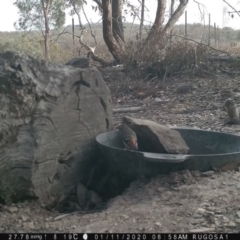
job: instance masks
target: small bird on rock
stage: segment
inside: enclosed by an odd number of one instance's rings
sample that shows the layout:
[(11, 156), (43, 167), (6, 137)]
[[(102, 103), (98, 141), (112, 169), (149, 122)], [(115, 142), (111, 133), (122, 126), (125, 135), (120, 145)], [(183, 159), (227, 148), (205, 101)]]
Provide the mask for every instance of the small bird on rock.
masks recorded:
[(123, 143), (126, 149), (131, 150), (138, 150), (138, 145), (136, 133), (130, 128), (127, 124), (123, 123), (120, 128), (119, 130), (120, 130)]

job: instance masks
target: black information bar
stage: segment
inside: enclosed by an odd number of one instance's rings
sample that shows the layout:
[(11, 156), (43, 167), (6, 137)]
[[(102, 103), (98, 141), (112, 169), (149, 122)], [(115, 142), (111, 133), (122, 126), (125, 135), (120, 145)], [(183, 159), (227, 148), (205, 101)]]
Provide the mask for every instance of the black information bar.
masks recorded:
[(7, 234), (5, 233), (0, 233), (0, 240), (240, 240), (240, 233), (238, 234), (204, 233), (189, 233), (187, 234), (183, 233), (179, 234), (175, 233), (165, 234), (143, 234), (145, 233), (137, 234), (132, 234), (134, 233), (128, 234), (111, 234), (109, 233), (99, 234), (89, 233), (91, 234), (63, 233), (59, 234), (59, 233), (54, 234), (54, 233), (49, 234), (41, 233), (23, 233), (25, 234), (17, 233), (18, 234), (12, 233)]

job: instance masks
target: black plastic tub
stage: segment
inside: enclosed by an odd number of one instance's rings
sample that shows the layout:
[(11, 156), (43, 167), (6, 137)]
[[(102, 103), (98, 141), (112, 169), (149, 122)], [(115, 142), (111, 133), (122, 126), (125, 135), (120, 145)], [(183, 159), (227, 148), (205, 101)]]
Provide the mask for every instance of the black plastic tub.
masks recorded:
[(189, 154), (167, 154), (147, 152), (135, 151), (125, 150), (122, 143), (119, 132), (115, 131), (108, 132), (98, 135), (96, 139), (98, 146), (113, 170), (131, 179), (135, 179), (141, 176), (149, 177), (187, 169), (192, 170), (207, 171), (224, 166), (226, 164), (240, 161), (240, 136), (232, 134), (183, 127), (173, 128), (179, 132), (186, 142), (190, 149)]

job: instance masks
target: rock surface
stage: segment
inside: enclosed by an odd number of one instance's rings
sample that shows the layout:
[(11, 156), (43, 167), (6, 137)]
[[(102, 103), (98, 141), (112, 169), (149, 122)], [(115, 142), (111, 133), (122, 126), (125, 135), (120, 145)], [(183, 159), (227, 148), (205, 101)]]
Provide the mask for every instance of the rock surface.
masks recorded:
[(145, 120), (128, 117), (124, 117), (123, 122), (130, 126), (136, 133), (138, 138), (139, 146), (140, 151), (149, 151), (157, 153), (164, 153), (181, 154), (185, 154), (190, 150), (186, 143), (184, 139), (182, 138), (180, 133), (175, 130), (169, 128), (165, 126), (150, 120)]

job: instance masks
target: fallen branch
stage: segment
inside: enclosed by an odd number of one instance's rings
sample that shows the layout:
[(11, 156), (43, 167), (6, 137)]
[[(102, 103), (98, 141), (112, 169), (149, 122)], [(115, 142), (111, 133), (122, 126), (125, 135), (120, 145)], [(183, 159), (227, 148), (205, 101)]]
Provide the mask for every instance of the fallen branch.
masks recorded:
[(144, 109), (144, 107), (131, 107), (127, 108), (123, 108), (113, 109), (114, 114), (115, 113), (126, 112), (134, 112), (139, 111)]

